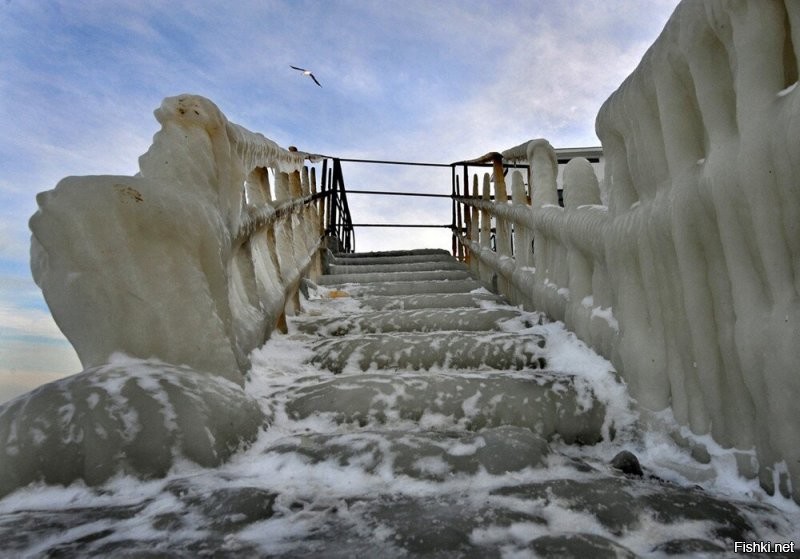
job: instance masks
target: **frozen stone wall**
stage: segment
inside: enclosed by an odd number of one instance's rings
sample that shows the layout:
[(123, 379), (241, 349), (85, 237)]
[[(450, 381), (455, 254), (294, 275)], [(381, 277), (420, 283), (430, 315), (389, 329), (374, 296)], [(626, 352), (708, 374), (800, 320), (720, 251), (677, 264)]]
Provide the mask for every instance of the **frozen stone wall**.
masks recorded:
[(544, 310), (562, 321), (616, 364), (644, 411), (671, 410), (678, 422), (697, 435), (710, 435), (719, 444), (734, 450), (741, 474), (759, 477), (763, 487), (800, 498), (800, 417), (795, 408), (800, 396), (800, 238), (800, 93), (796, 90), (800, 44), (800, 4), (790, 1), (710, 1), (683, 1), (635, 71), (606, 102), (597, 117), (597, 131), (604, 147), (608, 208), (599, 206), (598, 190), (585, 161), (573, 161), (565, 173), (565, 209), (553, 206), (552, 149), (537, 140), (505, 152), (506, 159), (519, 159), (523, 151), (531, 166), (532, 208), (523, 203), (496, 206), (487, 201), (472, 204), (473, 221), (490, 206), (500, 222), (505, 218), (515, 223), (516, 239), (534, 238), (533, 261), (520, 243), (513, 261), (470, 237), (463, 240), (481, 264), (511, 281), (510, 296)]

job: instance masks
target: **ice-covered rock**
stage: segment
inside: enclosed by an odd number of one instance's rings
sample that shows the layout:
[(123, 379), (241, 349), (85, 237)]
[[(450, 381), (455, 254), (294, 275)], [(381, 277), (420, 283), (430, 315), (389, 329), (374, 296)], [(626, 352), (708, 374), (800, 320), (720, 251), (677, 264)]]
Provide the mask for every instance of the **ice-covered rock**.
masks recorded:
[(0, 407), (0, 496), (33, 482), (67, 485), (80, 479), (89, 485), (99, 485), (116, 475), (125, 473), (151, 479), (165, 476), (178, 459), (187, 459), (206, 467), (218, 466), (243, 446), (255, 439), (267, 419), (258, 404), (236, 384), (221, 377), (155, 361), (115, 359), (113, 363), (87, 370), (79, 374), (47, 384)]

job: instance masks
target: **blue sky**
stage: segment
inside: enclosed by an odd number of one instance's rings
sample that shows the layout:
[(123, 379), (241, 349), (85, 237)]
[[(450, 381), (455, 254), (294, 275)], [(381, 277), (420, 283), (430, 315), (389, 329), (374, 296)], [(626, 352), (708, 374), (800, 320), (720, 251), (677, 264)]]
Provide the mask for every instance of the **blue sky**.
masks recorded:
[[(35, 196), (69, 175), (115, 174), (132, 175), (158, 127), (152, 113), (164, 97), (190, 92), (211, 98), (232, 121), (263, 134), (284, 146), (344, 157), (416, 160), (448, 163), (511, 147), (532, 138), (545, 137), (556, 147), (598, 146), (593, 122), (600, 105), (632, 71), (673, 12), (678, 0), (378, 1), (108, 1), (4, 0), (0, 5), (0, 295), (0, 402), (42, 383), (80, 371), (79, 362), (53, 322), (28, 268), (29, 218), (36, 210)], [(345, 176), (350, 188), (391, 188), (447, 192), (450, 172), (346, 165)], [(351, 202), (355, 221), (447, 222), (450, 218), (428, 202), (400, 202), (394, 197), (364, 199), (353, 196)], [(358, 249), (369, 250), (399, 246), (448, 246), (446, 231), (369, 230), (357, 232)], [(289, 64), (313, 69), (323, 88), (289, 68)]]

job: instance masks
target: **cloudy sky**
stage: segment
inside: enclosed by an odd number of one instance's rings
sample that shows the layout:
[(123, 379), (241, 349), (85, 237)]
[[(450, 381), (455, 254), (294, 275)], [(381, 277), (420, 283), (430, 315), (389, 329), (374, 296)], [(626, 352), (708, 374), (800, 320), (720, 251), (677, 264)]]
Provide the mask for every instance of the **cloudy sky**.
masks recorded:
[[(80, 364), (52, 320), (28, 268), (29, 218), (36, 210), (35, 193), (51, 189), (64, 175), (136, 174), (138, 156), (146, 151), (158, 127), (152, 113), (164, 97), (185, 93), (201, 94), (213, 100), (231, 120), (287, 146), (343, 157), (393, 159), (448, 163), (511, 147), (532, 138), (545, 137), (556, 147), (598, 146), (593, 120), (601, 104), (633, 69), (664, 26), (678, 0), (483, 0), (284, 1), (82, 0), (3, 0), (0, 4), (0, 294), (0, 402), (37, 385), (80, 370)], [(350, 188), (393, 188), (448, 192), (449, 172), (361, 166), (344, 167)], [(350, 198), (356, 222), (392, 221), (447, 222), (437, 208), (388, 197), (366, 200)], [(415, 245), (448, 246), (447, 231), (366, 229), (357, 232), (357, 249), (366, 250)], [(290, 69), (289, 65), (311, 68), (323, 87)]]

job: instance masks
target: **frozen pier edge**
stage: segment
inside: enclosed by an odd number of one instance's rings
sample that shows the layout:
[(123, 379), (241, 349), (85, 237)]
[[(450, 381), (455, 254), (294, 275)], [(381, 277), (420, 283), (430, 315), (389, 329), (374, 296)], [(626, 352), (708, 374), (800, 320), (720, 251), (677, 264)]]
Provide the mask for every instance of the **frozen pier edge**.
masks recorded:
[[(0, 534), (14, 552), (76, 551), (102, 555), (124, 548), (113, 527), (59, 541), (61, 526), (91, 524), (99, 512), (121, 524), (140, 514), (152, 530), (138, 543), (166, 540), (165, 553), (192, 539), (200, 551), (236, 544), (239, 551), (280, 556), (312, 555), (324, 543), (336, 552), (485, 554), (529, 550), (544, 554), (725, 552), (730, 542), (792, 536), (780, 515), (764, 503), (726, 500), (651, 477), (608, 469), (608, 453), (671, 422), (670, 436), (691, 448), (697, 463), (683, 469), (687, 480), (707, 480), (711, 450), (728, 452), (741, 476), (800, 503), (800, 313), (800, 98), (796, 87), (800, 54), (800, 3), (710, 1), (681, 3), (636, 70), (604, 104), (596, 121), (606, 167), (602, 184), (588, 160), (574, 157), (563, 169), (563, 206), (559, 205), (557, 151), (543, 138), (453, 166), (465, 179), (453, 195), (454, 258), (439, 250), (362, 255), (339, 254), (340, 167), (324, 164), (318, 193), (315, 166), (323, 157), (284, 148), (229, 121), (211, 101), (191, 94), (167, 98), (154, 114), (161, 125), (135, 176), (69, 177), (38, 197), (39, 210), (32, 218), (31, 268), (57, 323), (75, 348), (86, 370), (0, 406), (0, 497), (35, 493), (29, 484), (102, 486), (122, 474), (155, 481), (141, 487), (161, 500), (129, 492), (123, 506), (83, 487), (87, 508), (54, 514), (39, 529), (67, 547), (37, 548), (36, 536), (15, 534), (17, 507), (0, 498)], [(560, 322), (595, 351), (589, 373), (558, 353), (568, 337)], [(469, 177), (468, 168), (486, 163), (495, 167), (491, 175)], [(574, 514), (587, 515), (588, 529), (565, 528)], [(528, 172), (512, 171), (510, 198), (503, 170), (515, 161)], [(189, 518), (207, 526), (199, 537)], [(658, 542), (644, 537), (654, 522)]]

